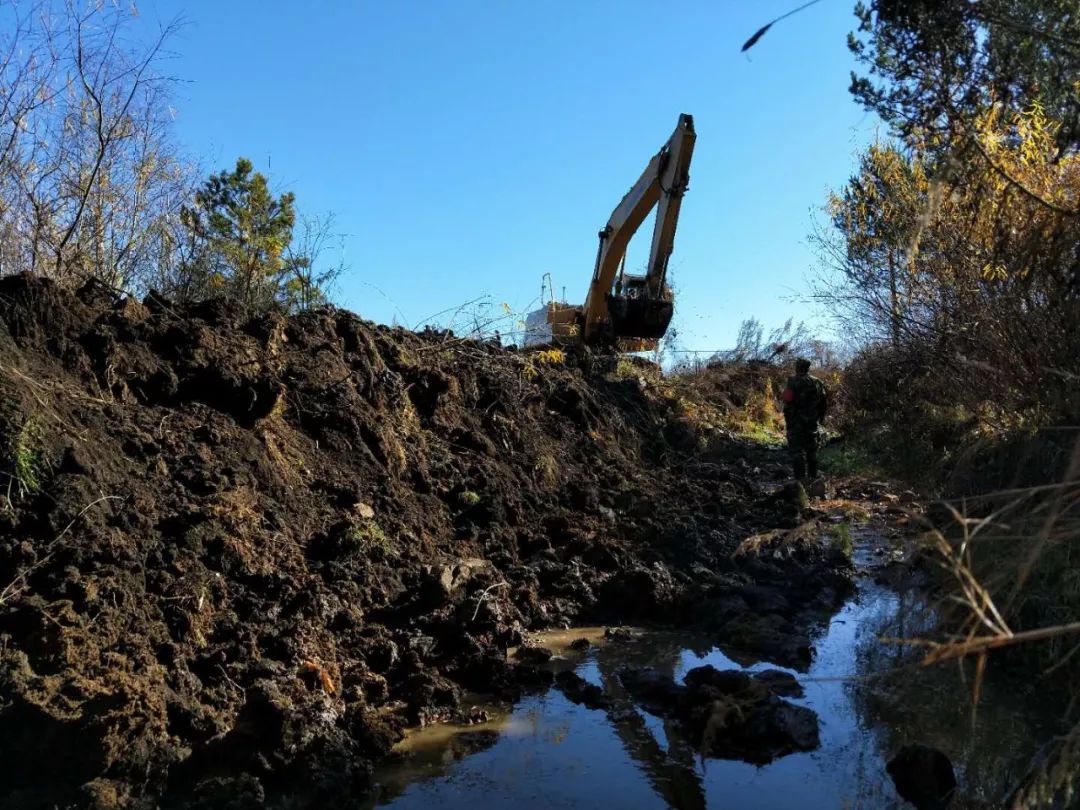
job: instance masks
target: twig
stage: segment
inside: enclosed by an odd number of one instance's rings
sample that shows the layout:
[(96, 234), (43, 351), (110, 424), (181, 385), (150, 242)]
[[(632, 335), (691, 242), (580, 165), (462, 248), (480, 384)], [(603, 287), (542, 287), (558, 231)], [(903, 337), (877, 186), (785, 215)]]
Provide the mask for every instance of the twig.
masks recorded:
[(1065, 635), (1080, 634), (1080, 621), (1066, 624), (1041, 628), (1004, 635), (989, 636), (954, 642), (938, 642), (922, 639), (881, 639), (885, 643), (890, 643), (924, 647), (929, 649), (919, 666), (927, 666), (941, 662), (969, 656), (985, 654), (989, 650), (1005, 648), (1016, 644), (1047, 640)]
[(476, 620), (480, 608), (490, 591), (496, 588), (507, 586), (508, 583), (504, 582), (496, 583), (490, 586), (483, 591), (478, 598), (476, 608), (473, 615), (470, 620), (470, 623)]
[(234, 688), (242, 695), (244, 694), (244, 689), (232, 679), (223, 665), (219, 664), (218, 667), (225, 681)]
[(73, 527), (87, 511), (98, 504), (110, 500), (124, 500), (119, 496), (102, 496), (84, 507), (45, 548), (46, 554), (22, 572), (0, 592), (0, 607), (16, 594), (20, 584), (25, 582), (30, 575), (49, 561), (54, 554), (54, 550), (59, 542)]

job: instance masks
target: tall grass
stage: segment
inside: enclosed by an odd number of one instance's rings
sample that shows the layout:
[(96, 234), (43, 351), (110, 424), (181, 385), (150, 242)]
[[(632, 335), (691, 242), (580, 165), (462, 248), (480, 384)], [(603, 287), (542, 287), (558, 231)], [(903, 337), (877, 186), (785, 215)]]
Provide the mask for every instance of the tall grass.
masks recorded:
[[(1063, 475), (1056, 482), (973, 496), (946, 505), (947, 518), (923, 535), (928, 547), (946, 573), (945, 637), (915, 642), (925, 647), (924, 666), (968, 658), (975, 662), (972, 697), (977, 704), (986, 668), (994, 657), (1021, 664), (1031, 677), (1055, 682), (1074, 703), (1080, 696), (1080, 538), (1080, 442), (1076, 440)], [(1050, 801), (1070, 801), (1080, 768), (1080, 722), (1069, 734), (1053, 743), (1010, 800), (1009, 808), (1043, 807)]]

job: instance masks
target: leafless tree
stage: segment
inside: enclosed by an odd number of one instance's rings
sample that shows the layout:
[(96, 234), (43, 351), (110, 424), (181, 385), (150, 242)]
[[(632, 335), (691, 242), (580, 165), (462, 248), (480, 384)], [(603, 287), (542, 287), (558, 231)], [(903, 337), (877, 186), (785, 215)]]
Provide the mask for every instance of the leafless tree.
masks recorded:
[(337, 281), (348, 269), (344, 251), (344, 235), (337, 231), (335, 215), (331, 212), (321, 216), (299, 216), (299, 233), (295, 233), (286, 257), (286, 277), (279, 288), (287, 299), (284, 303), (291, 309), (304, 310), (326, 303), (328, 293)]
[(132, 45), (133, 9), (105, 3), (80, 3), (76, 0), (0, 0), (0, 61), (0, 272), (39, 272), (72, 283), (92, 276), (119, 288), (137, 286), (148, 279), (167, 244), (161, 241), (169, 229), (164, 225), (188, 196), (192, 173), (171, 143), (170, 77), (161, 70), (167, 43), (181, 25), (178, 19), (162, 27), (144, 45)]

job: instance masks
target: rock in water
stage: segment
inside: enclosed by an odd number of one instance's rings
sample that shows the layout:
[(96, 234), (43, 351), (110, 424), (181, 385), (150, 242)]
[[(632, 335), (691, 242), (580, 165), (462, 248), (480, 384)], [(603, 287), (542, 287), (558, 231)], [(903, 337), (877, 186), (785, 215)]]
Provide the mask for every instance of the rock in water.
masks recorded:
[(800, 481), (791, 481), (786, 484), (775, 493), (775, 500), (779, 503), (792, 505), (801, 508), (806, 508), (809, 504), (809, 499), (806, 490)]
[(540, 665), (546, 663), (553, 657), (553, 653), (548, 649), (535, 645), (522, 645), (517, 650), (514, 657), (521, 662), (530, 665)]
[(611, 707), (612, 702), (601, 687), (587, 681), (572, 671), (562, 671), (555, 676), (555, 684), (569, 700), (592, 709), (606, 709)]
[(950, 759), (938, 749), (922, 745), (903, 746), (887, 765), (886, 769), (893, 780), (899, 795), (920, 810), (945, 810), (951, 801), (957, 785), (955, 774)]

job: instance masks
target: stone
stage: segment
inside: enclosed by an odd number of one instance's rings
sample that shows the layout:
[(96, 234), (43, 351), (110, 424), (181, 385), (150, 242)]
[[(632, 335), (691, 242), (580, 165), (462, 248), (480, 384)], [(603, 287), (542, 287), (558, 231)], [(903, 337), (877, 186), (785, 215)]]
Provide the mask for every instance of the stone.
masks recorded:
[(764, 691), (759, 687), (755, 688), (752, 677), (748, 672), (740, 670), (718, 670), (711, 665), (704, 665), (690, 670), (684, 678), (684, 683), (690, 688), (699, 690), (705, 686), (722, 694), (733, 695), (743, 695), (753, 691), (756, 696), (764, 696)]
[(465, 584), (469, 582), (475, 574), (489, 567), (489, 562), (482, 559), (462, 559), (439, 565), (428, 565), (422, 567), (428, 581), (431, 590), (439, 594), (440, 601), (447, 601), (459, 594)]
[(773, 694), (785, 697), (803, 698), (804, 694), (804, 689), (794, 676), (789, 673), (775, 669), (769, 669), (754, 674), (754, 679), (768, 687)]
[(375, 516), (375, 512), (374, 508), (365, 502), (359, 501), (354, 504), (354, 510), (359, 517), (364, 520), (372, 520)]
[(625, 689), (648, 710), (660, 714), (669, 714), (675, 711), (687, 688), (676, 683), (672, 677), (651, 667), (631, 668), (623, 667), (617, 673), (618, 679)]
[(776, 492), (775, 497), (778, 502), (794, 505), (800, 508), (806, 508), (809, 504), (809, 499), (806, 490), (799, 481), (791, 481), (786, 484)]
[(555, 684), (568, 699), (575, 703), (583, 705), (590, 709), (606, 709), (611, 707), (612, 702), (601, 687), (587, 681), (572, 671), (562, 671), (555, 676)]
[(649, 712), (680, 721), (688, 735), (688, 739), (706, 755), (737, 759), (763, 764), (791, 752), (813, 750), (819, 746), (819, 726), (817, 717), (811, 709), (786, 702), (777, 696), (770, 682), (781, 690), (791, 691), (799, 685), (785, 673), (775, 672), (762, 678), (743, 670), (718, 670), (709, 664), (691, 670), (684, 678), (684, 685), (676, 684), (670, 676), (653, 668), (622, 668), (617, 673), (622, 686)]
[(553, 657), (553, 653), (549, 650), (540, 646), (528, 645), (523, 645), (516, 650), (514, 654), (515, 659), (525, 664), (536, 665), (547, 663)]
[(892, 779), (899, 795), (920, 810), (944, 810), (952, 800), (957, 784), (952, 764), (948, 757), (938, 749), (923, 745), (909, 745), (902, 747), (888, 763), (886, 769)]

